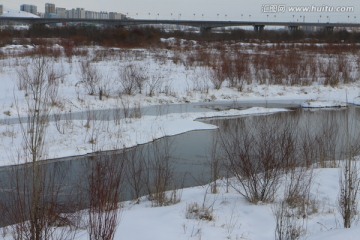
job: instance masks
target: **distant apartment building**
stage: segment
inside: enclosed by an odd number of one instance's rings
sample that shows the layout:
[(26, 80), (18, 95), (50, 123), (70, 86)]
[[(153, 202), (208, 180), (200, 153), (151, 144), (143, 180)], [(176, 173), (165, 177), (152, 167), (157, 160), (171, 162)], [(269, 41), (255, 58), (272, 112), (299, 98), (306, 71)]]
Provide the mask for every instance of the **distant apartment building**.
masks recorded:
[(50, 3), (46, 3), (45, 6), (45, 17), (47, 18), (56, 16), (56, 9), (55, 4)]
[(60, 18), (81, 19), (114, 19), (112, 20), (119, 19), (124, 19), (125, 15), (120, 13), (114, 12), (103, 12), (105, 11), (98, 12), (92, 11), (88, 11), (83, 8), (74, 8), (70, 10), (68, 10), (64, 8), (55, 7), (55, 4), (50, 3), (46, 3), (45, 6), (45, 12), (44, 17), (47, 18), (53, 18), (55, 17)]
[(66, 9), (64, 8), (56, 7), (56, 16), (59, 18), (66, 18)]
[(66, 18), (76, 18), (74, 19), (82, 18), (80, 19), (86, 18), (86, 12), (84, 8), (77, 8), (75, 9), (67, 10), (66, 13)]
[(35, 15), (37, 14), (37, 6), (28, 4), (23, 4), (20, 6), (20, 10), (26, 12), (31, 13)]
[(99, 12), (91, 11), (85, 11), (85, 18), (88, 19), (99, 19), (100, 17), (100, 16)]
[(109, 19), (116, 20), (120, 20), (125, 18), (125, 15), (120, 13), (114, 12), (110, 12), (109, 15)]
[(85, 17), (85, 9), (83, 8), (77, 8), (76, 10), (76, 14), (77, 18), (84, 19)]
[(4, 14), (3, 13), (3, 5), (0, 5), (0, 15)]
[(100, 17), (98, 18), (103, 19), (109, 19), (109, 13), (107, 12), (100, 12)]

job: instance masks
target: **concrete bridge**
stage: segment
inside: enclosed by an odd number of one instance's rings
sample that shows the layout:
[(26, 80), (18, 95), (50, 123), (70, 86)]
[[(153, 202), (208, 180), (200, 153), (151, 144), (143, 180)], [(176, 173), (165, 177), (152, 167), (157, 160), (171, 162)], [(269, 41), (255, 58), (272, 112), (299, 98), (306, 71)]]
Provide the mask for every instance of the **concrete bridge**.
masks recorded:
[(0, 25), (10, 24), (8, 23), (17, 24), (45, 24), (68, 23), (77, 23), (98, 24), (112, 26), (128, 26), (151, 25), (172, 25), (196, 27), (200, 29), (203, 32), (210, 31), (211, 29), (225, 27), (253, 27), (255, 31), (262, 31), (266, 26), (279, 27), (283, 27), (287, 28), (291, 31), (297, 30), (301, 28), (314, 27), (329, 30), (327, 31), (332, 31), (336, 28), (360, 28), (360, 23), (337, 23), (303, 22), (286, 22), (252, 21), (217, 21), (195, 20), (161, 20), (133, 19), (123, 19), (119, 20), (107, 19), (89, 19), (49, 18), (31, 18), (9, 17), (0, 17)]

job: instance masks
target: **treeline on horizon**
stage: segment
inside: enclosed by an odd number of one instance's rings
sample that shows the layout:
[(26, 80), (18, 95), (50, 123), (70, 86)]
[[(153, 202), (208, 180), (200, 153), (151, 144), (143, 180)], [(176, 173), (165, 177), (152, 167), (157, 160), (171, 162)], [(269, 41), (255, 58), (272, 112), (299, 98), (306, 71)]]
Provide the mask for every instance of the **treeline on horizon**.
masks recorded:
[(172, 37), (203, 42), (226, 41), (261, 42), (268, 42), (279, 43), (284, 42), (339, 43), (360, 43), (360, 32), (352, 32), (344, 30), (330, 32), (326, 31), (308, 32), (299, 30), (295, 31), (275, 30), (265, 30), (261, 32), (240, 29), (236, 30), (225, 30), (213, 32), (212, 31), (203, 33), (177, 30), (171, 31), (166, 31), (160, 28), (148, 27), (138, 27), (126, 28), (122, 27), (116, 28), (98, 28), (91, 26), (48, 27), (41, 25), (35, 25), (26, 30), (17, 30), (11, 28), (0, 30), (0, 46), (17, 43), (18, 44), (39, 44), (40, 39), (63, 39), (70, 40), (75, 46), (86, 45), (98, 45), (108, 47), (152, 47), (161, 46), (160, 38), (168, 38)]

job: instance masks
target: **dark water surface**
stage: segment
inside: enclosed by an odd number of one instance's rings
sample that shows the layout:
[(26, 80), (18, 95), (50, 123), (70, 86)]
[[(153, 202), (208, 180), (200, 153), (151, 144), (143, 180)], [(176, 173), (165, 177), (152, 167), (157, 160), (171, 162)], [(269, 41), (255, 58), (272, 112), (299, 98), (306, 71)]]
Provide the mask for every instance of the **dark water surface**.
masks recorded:
[[(134, 173), (126, 166), (117, 164), (122, 161), (126, 164), (142, 159), (142, 165), (153, 166), (144, 168), (143, 172), (148, 180), (156, 175), (152, 171), (155, 167), (149, 163), (160, 161), (167, 161), (169, 168), (174, 176), (169, 187), (180, 188), (205, 184), (211, 181), (211, 160), (215, 156), (214, 149), (218, 149), (217, 154), (221, 153), (219, 147), (223, 141), (234, 133), (241, 133), (245, 129), (249, 128), (260, 119), (269, 124), (292, 124), (298, 135), (305, 132), (312, 136), (321, 136), (323, 140), (320, 145), (320, 140), (314, 142), (314, 146), (321, 149), (325, 154), (324, 158), (335, 158), (340, 159), (345, 158), (349, 144), (357, 140), (360, 135), (360, 107), (350, 107), (346, 109), (318, 110), (305, 110), (301, 109), (269, 115), (208, 119), (202, 121), (218, 126), (218, 130), (208, 130), (194, 131), (170, 137), (166, 137), (137, 147), (124, 150), (115, 151), (44, 161), (41, 167), (44, 172), (43, 181), (50, 186), (43, 186), (52, 192), (56, 188), (58, 202), (68, 211), (74, 203), (82, 202), (85, 207), (88, 202), (89, 177), (92, 171), (94, 162), (99, 162), (108, 166), (116, 162), (113, 166), (114, 172), (122, 172), (121, 169), (125, 169), (122, 174), (123, 180), (121, 200), (128, 200), (134, 198), (134, 192), (127, 181)], [(25, 186), (31, 181), (30, 168), (25, 165), (0, 168), (0, 200), (4, 208), (11, 208), (12, 204), (16, 200), (13, 193), (17, 192), (18, 184)], [(1, 218), (0, 223), (3, 226), (17, 221), (13, 219)], [(143, 186), (140, 192), (146, 196), (149, 186)], [(226, 175), (224, 168), (220, 174)], [(25, 199), (26, 194), (20, 196)]]

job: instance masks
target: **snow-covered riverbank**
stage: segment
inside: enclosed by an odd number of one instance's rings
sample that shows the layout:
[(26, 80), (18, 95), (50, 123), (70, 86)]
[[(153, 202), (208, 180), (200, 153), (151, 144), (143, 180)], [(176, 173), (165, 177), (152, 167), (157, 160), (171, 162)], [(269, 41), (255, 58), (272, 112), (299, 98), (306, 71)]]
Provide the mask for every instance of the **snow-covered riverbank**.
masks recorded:
[[(202, 118), (242, 116), (260, 114), (271, 114), (288, 110), (281, 108), (255, 107), (243, 110), (230, 109), (198, 111), (170, 113), (162, 111), (162, 106), (178, 103), (182, 104), (221, 101), (269, 102), (274, 101), (290, 102), (294, 100), (304, 107), (344, 107), (348, 104), (360, 104), (360, 80), (354, 82), (333, 87), (316, 84), (305, 86), (289, 86), (253, 84), (245, 84), (242, 90), (230, 87), (225, 82), (220, 89), (215, 89), (206, 77), (202, 67), (191, 67), (176, 63), (170, 59), (168, 51), (154, 51), (137, 49), (124, 51), (127, 59), (112, 56), (91, 62), (98, 72), (104, 95), (100, 101), (98, 92), (90, 96), (82, 82), (80, 64), (89, 59), (80, 57), (67, 58), (61, 57), (53, 60), (52, 64), (60, 79), (57, 98), (52, 107), (51, 114), (59, 114), (65, 118), (48, 123), (45, 139), (45, 158), (54, 158), (86, 154), (91, 152), (118, 149), (148, 142), (166, 136), (175, 135), (194, 130), (216, 129), (216, 127), (196, 120)], [(181, 198), (179, 204), (163, 207), (151, 207), (151, 203), (144, 197), (138, 205), (133, 202), (123, 203), (120, 223), (117, 230), (115, 239), (145, 240), (150, 239), (164, 240), (173, 239), (204, 239), (208, 240), (231, 239), (246, 239), (261, 240), (274, 239), (275, 221), (273, 211), (275, 204), (250, 204), (231, 188), (227, 192), (226, 181), (219, 179), (219, 191), (216, 195), (209, 192), (209, 185), (181, 190)], [(337, 207), (337, 200), (339, 192), (339, 169), (314, 169), (315, 177), (311, 194), (315, 210), (302, 221), (302, 227), (307, 230), (303, 237), (310, 240), (327, 239), (356, 239), (360, 231), (356, 226), (350, 230), (343, 230)], [(19, 90), (18, 75), (23, 66), (31, 65), (31, 57), (17, 57), (16, 53), (29, 51), (34, 46), (13, 45), (1, 49), (6, 53), (15, 57), (0, 59), (0, 97), (1, 119), (8, 119), (26, 116), (28, 111), (26, 104), (27, 95), (24, 90)], [(0, 127), (0, 166), (22, 163), (16, 156), (21, 150), (23, 138), (20, 124), (8, 124), (4, 122)], [(120, 94), (119, 69), (130, 64), (145, 66), (141, 71), (146, 71), (150, 79), (144, 87), (142, 94), (138, 92), (130, 95)], [(137, 114), (137, 116), (117, 117), (103, 121), (90, 114), (87, 119), (80, 120), (65, 117), (63, 114), (110, 109), (118, 109), (122, 114), (131, 107), (141, 109), (147, 106), (159, 106), (158, 114)], [(187, 208), (194, 203), (211, 209), (213, 217), (211, 221), (186, 218)], [(89, 239), (86, 231), (81, 229), (76, 239), (82, 240)], [(94, 51), (104, 49), (96, 47), (90, 50), (89, 58), (96, 59)], [(4, 239), (11, 239), (11, 234), (4, 229), (3, 234)], [(157, 85), (156, 81), (161, 82), (154, 93), (150, 94), (151, 87)], [(124, 50), (112, 49), (111, 53)]]

